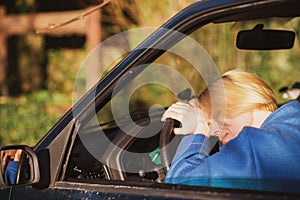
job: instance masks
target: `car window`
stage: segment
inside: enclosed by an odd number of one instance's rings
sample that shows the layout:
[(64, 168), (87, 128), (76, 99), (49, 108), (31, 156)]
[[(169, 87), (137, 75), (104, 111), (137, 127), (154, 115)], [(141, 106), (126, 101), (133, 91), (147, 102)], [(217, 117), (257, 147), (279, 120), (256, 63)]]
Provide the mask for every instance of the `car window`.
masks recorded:
[[(300, 51), (299, 34), (299, 17), (295, 18), (271, 18), (256, 20), (252, 20), (232, 23), (210, 24), (194, 32), (191, 36), (196, 40), (200, 41), (200, 43), (208, 52), (222, 73), (223, 73), (231, 69), (244, 69), (255, 73), (265, 80), (272, 88), (276, 94), (279, 103), (285, 102), (290, 99), (282, 98), (283, 94), (278, 91), (285, 86), (291, 87), (295, 82), (299, 81), (300, 66), (298, 64), (300, 56), (299, 51)], [(236, 47), (236, 37), (239, 30), (251, 30), (258, 24), (264, 24), (264, 29), (287, 30), (294, 31), (296, 34), (294, 45), (292, 49), (278, 50), (241, 50)], [(203, 35), (209, 35), (209, 37), (200, 37)]]
[[(244, 69), (254, 72), (264, 79), (272, 88), (276, 94), (279, 104), (282, 104), (292, 99), (286, 99), (284, 92), (279, 90), (285, 86), (290, 87), (300, 79), (300, 44), (299, 39), (300, 18), (267, 18), (269, 19), (245, 21), (233, 23), (217, 23), (209, 24), (197, 30), (187, 37), (189, 41), (183, 41), (161, 56), (153, 63), (147, 65), (145, 69), (129, 83), (118, 82), (120, 88), (117, 88), (112, 100), (94, 114), (87, 123), (81, 125), (71, 152), (65, 177), (66, 181), (111, 180), (122, 180), (147, 181), (163, 183), (164, 174), (160, 156), (159, 139), (161, 129), (163, 125), (160, 119), (166, 108), (178, 100), (185, 101), (200, 94), (210, 80), (231, 69)], [(235, 43), (238, 31), (252, 29), (258, 24), (263, 24), (266, 29), (281, 29), (294, 31), (296, 35), (293, 49), (268, 51), (242, 50), (237, 48)], [(128, 73), (134, 73), (139, 67)], [(194, 49), (194, 42), (198, 43)], [(211, 76), (216, 72), (220, 73)]]
[[(177, 101), (177, 96), (181, 91), (183, 94), (187, 91), (189, 98), (193, 95), (197, 94), (203, 89), (205, 85), (199, 75), (189, 62), (173, 53), (165, 53), (132, 81), (118, 92), (110, 102), (101, 109), (80, 129), (73, 148), (66, 175), (66, 180), (81, 180), (94, 178), (100, 180), (127, 180), (152, 181), (163, 182), (164, 176), (161, 165), (161, 161), (159, 153), (159, 134), (163, 124), (160, 120), (165, 109), (171, 104)], [(184, 76), (180, 79), (190, 80), (185, 83), (176, 83), (176, 76)], [(176, 84), (177, 84), (176, 93), (173, 91)], [(193, 92), (189, 92), (192, 86)], [(119, 154), (120, 149), (124, 152)]]

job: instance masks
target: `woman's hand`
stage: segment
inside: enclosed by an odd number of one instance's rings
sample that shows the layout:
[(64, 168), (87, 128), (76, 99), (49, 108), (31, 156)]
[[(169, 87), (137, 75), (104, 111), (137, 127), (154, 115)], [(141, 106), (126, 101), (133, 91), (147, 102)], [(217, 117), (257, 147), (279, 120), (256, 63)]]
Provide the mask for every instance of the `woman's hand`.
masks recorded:
[(199, 133), (209, 137), (209, 133), (208, 122), (207, 114), (205, 113), (201, 110), (200, 109), (198, 105), (197, 99), (191, 99), (188, 104), (186, 103), (178, 102), (174, 104), (171, 105), (163, 115), (161, 120), (164, 121), (168, 118), (171, 118), (181, 122), (181, 128), (175, 128), (174, 131), (175, 134), (180, 134), (184, 135), (195, 134)]
[(12, 161), (19, 162), (21, 158), (22, 153), (22, 149), (17, 149), (19, 150), (2, 150), (1, 155), (1, 163), (2, 161), (1, 166), (2, 174), (4, 173), (7, 165), (9, 161)]

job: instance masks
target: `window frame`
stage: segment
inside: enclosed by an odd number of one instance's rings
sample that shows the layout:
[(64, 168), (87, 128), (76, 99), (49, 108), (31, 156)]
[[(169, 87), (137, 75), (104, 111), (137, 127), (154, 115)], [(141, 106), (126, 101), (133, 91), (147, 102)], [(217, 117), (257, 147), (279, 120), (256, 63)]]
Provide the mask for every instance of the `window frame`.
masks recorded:
[[(195, 186), (189, 186), (162, 184), (132, 183), (131, 182), (125, 183), (121, 181), (113, 181), (94, 184), (92, 183), (72, 183), (60, 180), (64, 175), (64, 171), (53, 183), (54, 187), (60, 189), (71, 188), (76, 188), (80, 190), (84, 190), (106, 192), (115, 192), (117, 186), (119, 187), (118, 192), (126, 194), (140, 194), (152, 196), (187, 198), (211, 197), (212, 192), (217, 198), (228, 197), (228, 194), (234, 192), (233, 196), (229, 195), (232, 198), (238, 197), (238, 199), (246, 194), (256, 198), (262, 195), (270, 195), (273, 197), (279, 197), (275, 194), (261, 191), (249, 191), (237, 189), (230, 189), (210, 188)], [(144, 62), (153, 61), (164, 52), (142, 48), (149, 43), (156, 41), (159, 37), (159, 43), (170, 40), (162, 33), (158, 33), (158, 36), (154, 34), (150, 38), (116, 66), (107, 76), (99, 81), (95, 87), (91, 89), (85, 97), (73, 108), (77, 111), (75, 117), (79, 125), (86, 123), (89, 119), (89, 114), (95, 110), (100, 110), (110, 99), (111, 95), (111, 91), (118, 79), (132, 68)], [(245, 1), (234, 4), (222, 5), (220, 9), (213, 4), (207, 3), (207, 7), (203, 7), (203, 11), (195, 11), (202, 2), (195, 3), (191, 6), (190, 13), (186, 14), (184, 10), (164, 25), (162, 27), (171, 28), (188, 34), (199, 28), (209, 22), (222, 22), (222, 17), (228, 15), (237, 15), (244, 12), (258, 7), (262, 8), (270, 6), (275, 2), (279, 3), (284, 1), (276, 0), (270, 1), (265, 0), (261, 1)], [(60, 167), (67, 165), (68, 156), (71, 150), (72, 142), (75, 138), (75, 132), (79, 129), (73, 129), (72, 139), (69, 140), (70, 144), (64, 146), (69, 148), (66, 152), (64, 164)], [(43, 140), (34, 148), (37, 150), (43, 148), (50, 140)], [(69, 119), (69, 115), (75, 112), (70, 111), (62, 121)], [(52, 130), (48, 134), (60, 134)], [(154, 190), (148, 190), (152, 187)]]

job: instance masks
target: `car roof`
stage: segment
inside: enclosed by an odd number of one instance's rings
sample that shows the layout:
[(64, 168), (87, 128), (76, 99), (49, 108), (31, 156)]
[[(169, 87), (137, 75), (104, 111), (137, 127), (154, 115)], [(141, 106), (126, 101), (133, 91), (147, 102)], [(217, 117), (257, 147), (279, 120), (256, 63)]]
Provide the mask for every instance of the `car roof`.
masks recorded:
[[(223, 22), (240, 21), (263, 18), (272, 17), (293, 17), (300, 16), (300, 0), (200, 0), (202, 1), (197, 1), (188, 6), (177, 14), (170, 20), (163, 25), (162, 27), (170, 29), (176, 29), (180, 23), (183, 23), (183, 19), (190, 20), (196, 20), (198, 16), (202, 16), (198, 18), (198, 20), (203, 20), (203, 22), (199, 22), (205, 24), (210, 22), (219, 23)], [(210, 16), (214, 15), (214, 17)]]

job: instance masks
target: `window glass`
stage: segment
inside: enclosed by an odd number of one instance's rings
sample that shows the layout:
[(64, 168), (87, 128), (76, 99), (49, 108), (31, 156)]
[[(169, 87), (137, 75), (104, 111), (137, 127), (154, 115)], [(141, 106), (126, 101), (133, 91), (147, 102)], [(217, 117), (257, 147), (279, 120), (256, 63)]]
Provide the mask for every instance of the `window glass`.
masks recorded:
[[(67, 169), (66, 180), (77, 181), (89, 179), (110, 180), (129, 180), (163, 182), (164, 177), (159, 152), (159, 135), (163, 124), (160, 119), (166, 108), (179, 99), (178, 94), (182, 102), (192, 97), (199, 95), (209, 82), (218, 75), (210, 76), (215, 70), (221, 74), (231, 69), (243, 69), (254, 72), (266, 81), (272, 88), (276, 94), (280, 105), (288, 100), (280, 89), (285, 86), (290, 87), (300, 79), (300, 67), (299, 63), (300, 55), (299, 30), (300, 22), (299, 18), (280, 19), (279, 18), (268, 19), (242, 22), (209, 24), (191, 34), (188, 40), (197, 42), (198, 46), (194, 50), (193, 42), (182, 42), (164, 54), (151, 64), (129, 83), (119, 82), (113, 99), (95, 114), (89, 122), (81, 127), (79, 137), (76, 138)], [(264, 29), (280, 29), (291, 30), (297, 33), (293, 49), (267, 51), (241, 50), (237, 48), (235, 43), (238, 30), (252, 29), (258, 24), (264, 24)], [(134, 73), (137, 68), (128, 73)]]
[[(253, 72), (262, 78), (271, 86), (275, 93), (280, 104), (289, 100), (282, 97), (283, 93), (278, 92), (281, 88), (286, 86), (291, 87), (295, 82), (299, 81), (300, 73), (300, 67), (298, 63), (300, 58), (299, 33), (300, 20), (298, 16), (297, 18), (272, 18), (256, 20), (252, 20), (232, 23), (210, 24), (192, 33), (191, 36), (201, 44), (208, 52), (220, 70), (221, 74), (231, 69), (242, 69)], [(239, 30), (251, 30), (258, 24), (264, 24), (264, 29), (287, 30), (294, 31), (296, 35), (294, 45), (292, 49), (282, 50), (264, 50), (260, 51), (256, 50), (241, 50), (236, 47), (236, 37)]]

